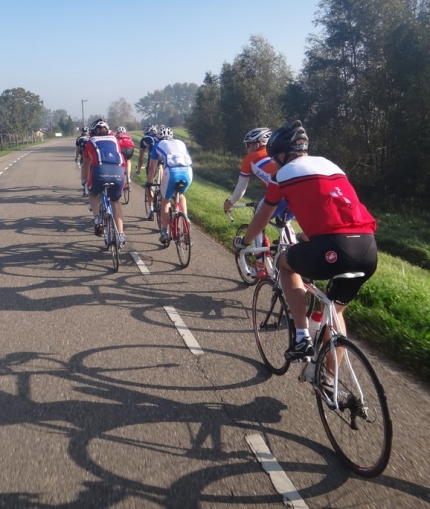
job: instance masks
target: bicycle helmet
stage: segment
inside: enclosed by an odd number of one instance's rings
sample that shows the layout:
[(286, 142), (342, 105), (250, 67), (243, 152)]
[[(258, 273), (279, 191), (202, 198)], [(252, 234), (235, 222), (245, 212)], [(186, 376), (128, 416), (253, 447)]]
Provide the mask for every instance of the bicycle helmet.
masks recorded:
[(116, 133), (117, 134), (122, 133), (126, 133), (126, 128), (121, 126), (117, 128)]
[(287, 153), (304, 152), (308, 150), (308, 146), (309, 140), (300, 120), (295, 120), (288, 123), (274, 131), (270, 137), (267, 144), (267, 153), (270, 158), (280, 153)]
[(163, 125), (161, 125), (158, 129), (157, 133), (156, 135), (159, 140), (172, 139), (173, 137), (173, 132), (171, 128)]
[(147, 135), (156, 135), (158, 130), (158, 126), (156, 125), (148, 124), (144, 129), (144, 134)]
[(82, 135), (86, 134), (90, 134), (90, 129), (88, 127), (84, 127), (81, 129), (81, 133)]
[(105, 128), (108, 132), (109, 130), (109, 126), (106, 121), (105, 121), (102, 119), (97, 119), (91, 124), (90, 128), (90, 132), (93, 136), (95, 133), (95, 131), (100, 129)]
[(254, 143), (258, 142), (265, 147), (272, 133), (270, 129), (266, 127), (261, 127), (259, 128), (255, 128), (247, 133), (244, 139), (244, 143)]

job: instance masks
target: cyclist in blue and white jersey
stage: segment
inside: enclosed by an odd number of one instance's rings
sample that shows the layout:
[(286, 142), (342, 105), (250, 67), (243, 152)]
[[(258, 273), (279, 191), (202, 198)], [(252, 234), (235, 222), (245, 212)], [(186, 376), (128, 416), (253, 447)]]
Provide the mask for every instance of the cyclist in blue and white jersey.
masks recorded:
[(162, 198), (161, 207), (161, 235), (159, 239), (162, 244), (168, 241), (169, 203), (174, 193), (175, 185), (178, 181), (185, 181), (185, 186), (180, 196), (180, 203), (182, 210), (187, 218), (187, 206), (185, 194), (192, 181), (192, 161), (189, 155), (185, 143), (180, 140), (173, 139), (173, 132), (170, 127), (160, 126), (157, 132), (157, 137), (159, 141), (155, 144), (150, 155), (150, 162), (146, 186), (152, 182), (157, 168), (159, 159), (163, 161), (164, 166), (163, 175), (160, 186)]

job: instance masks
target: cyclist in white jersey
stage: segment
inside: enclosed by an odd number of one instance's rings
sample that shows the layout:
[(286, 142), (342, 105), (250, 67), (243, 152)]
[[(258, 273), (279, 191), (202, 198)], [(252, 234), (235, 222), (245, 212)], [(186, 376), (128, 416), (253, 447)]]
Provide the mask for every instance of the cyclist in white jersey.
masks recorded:
[(173, 196), (176, 182), (184, 181), (185, 185), (180, 196), (180, 203), (182, 210), (187, 218), (187, 205), (185, 194), (192, 180), (192, 161), (189, 155), (185, 143), (180, 140), (173, 139), (173, 132), (170, 127), (160, 126), (157, 135), (158, 142), (154, 144), (151, 154), (146, 186), (153, 180), (157, 167), (159, 159), (163, 160), (164, 168), (163, 175), (160, 186), (162, 198), (161, 207), (161, 235), (159, 240), (163, 244), (168, 241), (169, 205), (170, 200)]

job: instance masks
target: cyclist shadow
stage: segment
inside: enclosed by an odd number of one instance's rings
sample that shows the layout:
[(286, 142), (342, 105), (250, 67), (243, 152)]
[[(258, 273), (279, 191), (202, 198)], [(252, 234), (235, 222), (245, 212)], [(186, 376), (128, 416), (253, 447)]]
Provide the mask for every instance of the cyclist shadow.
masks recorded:
[[(301, 490), (302, 497), (323, 496), (337, 489), (352, 477), (349, 472), (341, 468), (333, 450), (313, 441), (267, 425), (282, 421), (281, 412), (288, 408), (276, 398), (263, 396), (241, 405), (218, 402), (182, 402), (163, 396), (147, 393), (132, 387), (119, 387), (117, 383), (107, 383), (99, 379), (96, 373), (85, 367), (86, 358), (95, 352), (90, 350), (79, 353), (66, 362), (56, 359), (50, 354), (31, 352), (14, 352), (0, 359), (0, 376), (15, 377), (18, 390), (16, 394), (0, 391), (0, 426), (33, 425), (34, 432), (46, 431), (54, 439), (58, 437), (68, 439), (68, 458), (96, 480), (90, 481), (83, 479), (75, 499), (60, 505), (41, 502), (39, 493), (24, 492), (0, 494), (0, 505), (7, 507), (39, 508), (80, 507), (109, 507), (133, 497), (168, 508), (181, 507), (196, 509), (200, 507), (202, 493), (209, 484), (234, 476), (264, 475), (249, 449), (234, 442), (227, 451), (220, 432), (225, 428), (262, 433), (274, 440), (291, 441), (310, 449), (325, 458), (323, 463), (279, 462), (285, 471), (298, 470), (316, 475), (318, 482)], [(166, 455), (172, 462), (176, 456), (181, 463), (185, 459), (204, 462), (199, 467), (177, 478), (165, 488), (156, 481), (152, 484), (146, 479), (154, 479), (149, 475), (130, 479), (124, 466), (129, 460), (127, 453), (131, 449), (136, 456)], [(69, 383), (75, 394), (81, 394), (85, 398), (40, 402), (31, 399), (33, 377), (51, 379)], [(179, 424), (189, 430), (189, 448), (183, 440), (180, 448), (174, 440), (170, 446), (166, 436), (141, 434), (129, 436), (126, 430), (133, 426), (153, 425), (160, 429), (162, 423)], [(369, 482), (398, 490), (424, 501), (428, 500), (428, 490), (416, 484), (383, 475)], [(235, 503), (252, 504), (270, 504), (281, 502), (278, 494), (243, 494)], [(103, 460), (104, 452), (113, 447), (123, 449), (109, 470)], [(229, 495), (218, 492), (205, 495), (206, 502), (223, 503)], [(99, 453), (93, 458), (92, 440), (97, 440)], [(36, 463), (29, 461), (25, 468), (32, 468)], [(54, 466), (55, 458), (46, 460)], [(7, 457), (3, 466), (7, 469)], [(35, 479), (43, 482), (39, 475)]]

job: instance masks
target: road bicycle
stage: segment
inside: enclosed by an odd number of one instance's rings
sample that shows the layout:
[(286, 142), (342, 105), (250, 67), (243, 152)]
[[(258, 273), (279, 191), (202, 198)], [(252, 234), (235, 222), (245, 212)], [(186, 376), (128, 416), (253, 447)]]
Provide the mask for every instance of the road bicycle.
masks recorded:
[(113, 266), (114, 272), (118, 272), (119, 269), (120, 257), (119, 253), (121, 249), (119, 242), (119, 235), (117, 226), (114, 218), (112, 206), (107, 190), (116, 184), (111, 183), (103, 184), (103, 190), (101, 194), (99, 214), (103, 227), (103, 233), (105, 248), (111, 252)]
[(178, 181), (175, 185), (173, 199), (170, 204), (169, 211), (168, 240), (164, 243), (164, 247), (169, 247), (171, 240), (175, 243), (180, 264), (184, 268), (188, 267), (191, 257), (191, 247), (190, 224), (181, 207), (179, 198), (183, 190), (186, 185), (186, 181)]
[[(305, 289), (318, 300), (323, 311), (321, 324), (313, 339), (315, 353), (312, 358), (307, 357), (301, 361), (304, 365), (298, 378), (300, 382), (309, 382), (314, 390), (320, 417), (329, 440), (339, 457), (347, 467), (357, 474), (364, 477), (374, 477), (383, 472), (387, 465), (391, 454), (392, 434), (392, 424), (384, 389), (375, 371), (362, 351), (343, 334), (333, 301), (311, 282), (304, 282)], [(258, 282), (254, 292), (252, 306), (252, 319), (255, 338), (259, 352), (267, 368), (276, 375), (284, 375), (288, 370), (292, 361), (285, 359), (285, 351), (294, 340), (295, 329), (293, 320), (278, 280), (267, 278)], [(339, 274), (332, 279), (363, 277), (363, 272)]]
[(162, 175), (163, 164), (159, 161), (156, 173), (155, 173), (153, 182), (147, 187), (145, 187), (144, 196), (144, 201), (145, 211), (146, 217), (149, 217), (150, 212), (151, 208), (151, 202), (150, 200), (152, 196), (152, 209), (157, 221), (158, 229), (161, 230), (161, 195), (160, 186)]
[[(277, 272), (274, 266), (273, 261), (277, 253), (285, 250), (288, 246), (296, 243), (296, 236), (290, 220), (286, 220), (286, 212), (283, 217), (277, 216), (269, 221), (269, 225), (273, 226), (278, 232), (276, 240), (271, 245), (268, 238), (265, 234), (265, 230), (263, 230), (263, 248), (248, 248), (242, 251), (242, 260), (240, 260), (239, 252), (235, 252), (235, 260), (237, 269), (242, 280), (249, 286), (253, 286), (257, 284), (259, 280), (256, 276), (256, 253), (264, 253), (264, 260), (266, 272), (270, 277), (275, 277)], [(232, 208), (241, 208), (246, 207), (251, 208), (254, 216), (259, 203), (253, 202), (247, 203), (239, 203), (232, 206)], [(236, 236), (244, 237), (249, 225), (248, 223), (243, 223), (238, 228), (236, 232)], [(225, 212), (228, 218), (233, 223), (233, 218), (229, 212)]]

